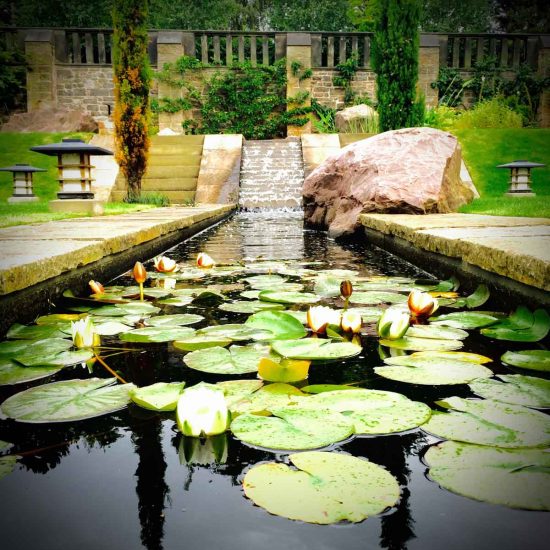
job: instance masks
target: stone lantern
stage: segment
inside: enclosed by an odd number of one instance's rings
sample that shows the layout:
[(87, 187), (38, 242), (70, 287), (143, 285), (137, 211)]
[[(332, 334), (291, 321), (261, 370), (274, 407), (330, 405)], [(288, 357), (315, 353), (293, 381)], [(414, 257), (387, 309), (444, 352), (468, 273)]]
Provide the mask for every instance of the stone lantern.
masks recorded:
[(8, 203), (29, 202), (34, 202), (39, 200), (37, 196), (34, 195), (32, 186), (33, 184), (33, 173), (46, 171), (47, 170), (35, 167), (26, 164), (16, 164), (12, 166), (0, 168), (0, 171), (7, 171), (13, 173), (13, 195), (8, 198)]
[(66, 138), (59, 143), (31, 147), (32, 151), (52, 156), (58, 156), (58, 179), (61, 187), (57, 194), (58, 200), (50, 201), (50, 209), (59, 212), (85, 212), (100, 214), (103, 210), (102, 203), (94, 199), (91, 185), (93, 180), (91, 170), (95, 167), (91, 165), (90, 155), (112, 155), (112, 152), (104, 148), (86, 143), (79, 139)]
[(541, 167), (545, 166), (544, 164), (531, 162), (523, 160), (517, 160), (510, 163), (499, 165), (496, 168), (507, 168), (511, 170), (510, 182), (510, 186), (506, 194), (508, 196), (535, 196), (535, 194), (530, 187), (531, 183), (531, 175), (530, 173), (532, 168)]

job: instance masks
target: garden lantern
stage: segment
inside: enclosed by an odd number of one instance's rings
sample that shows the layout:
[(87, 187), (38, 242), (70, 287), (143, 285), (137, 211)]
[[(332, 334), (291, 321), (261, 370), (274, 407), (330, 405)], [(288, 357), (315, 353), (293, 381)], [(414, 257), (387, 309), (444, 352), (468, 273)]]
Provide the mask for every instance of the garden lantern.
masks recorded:
[(535, 196), (535, 194), (530, 187), (531, 181), (531, 169), (533, 168), (546, 166), (544, 164), (531, 162), (524, 160), (517, 160), (510, 163), (499, 165), (496, 168), (507, 168), (511, 170), (510, 182), (510, 186), (506, 194), (509, 196)]
[[(86, 211), (99, 213), (99, 202), (94, 200), (94, 194), (91, 187), (93, 179), (90, 155), (112, 155), (112, 152), (104, 148), (86, 143), (79, 139), (66, 138), (59, 143), (31, 147), (32, 151), (52, 156), (58, 156), (58, 179), (61, 187), (57, 195), (59, 200), (50, 202), (50, 208), (55, 211)], [(72, 203), (66, 203), (69, 199)]]
[(47, 170), (24, 164), (16, 164), (12, 166), (0, 168), (0, 171), (7, 171), (13, 173), (13, 195), (7, 199), (9, 203), (26, 202), (33, 202), (38, 201), (38, 197), (34, 195), (32, 186), (33, 184), (33, 172), (43, 172)]

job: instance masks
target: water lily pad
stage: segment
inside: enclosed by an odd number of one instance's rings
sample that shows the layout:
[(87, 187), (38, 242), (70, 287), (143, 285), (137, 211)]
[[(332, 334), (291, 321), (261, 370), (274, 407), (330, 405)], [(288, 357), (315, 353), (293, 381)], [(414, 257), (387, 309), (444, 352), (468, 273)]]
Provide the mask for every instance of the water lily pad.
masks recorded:
[(374, 305), (384, 303), (394, 304), (405, 303), (407, 302), (407, 296), (405, 295), (394, 292), (374, 291), (368, 291), (364, 292), (355, 292), (351, 295), (350, 300), (351, 303), (355, 303), (369, 305)]
[(229, 338), (225, 338), (221, 336), (214, 335), (198, 335), (196, 334), (190, 337), (174, 341), (172, 344), (175, 348), (185, 351), (193, 351), (215, 347), (226, 347), (234, 341)]
[(234, 404), (240, 401), (244, 398), (252, 394), (263, 387), (264, 383), (260, 380), (231, 380), (227, 381), (219, 382), (215, 386), (221, 387), (223, 391), (228, 409), (232, 409)]
[(51, 314), (38, 317), (35, 322), (38, 325), (69, 325), (73, 322), (78, 320), (84, 317), (84, 315), (76, 313), (69, 314), (65, 313), (61, 314)]
[(287, 408), (271, 409), (273, 416), (265, 416), (250, 414), (241, 414), (232, 422), (230, 428), (235, 437), (246, 443), (253, 445), (271, 449), (284, 450), (304, 450), (324, 447), (348, 438), (353, 432), (353, 424), (343, 416), (338, 414), (327, 416), (327, 411), (307, 410), (291, 410)]
[(412, 325), (407, 332), (407, 337), (430, 338), (435, 339), (458, 340), (462, 340), (468, 337), (468, 332), (461, 329), (446, 326), (428, 325)]
[(254, 338), (261, 339), (269, 338), (271, 336), (271, 332), (247, 326), (243, 324), (233, 324), (229, 324), (215, 325), (202, 328), (197, 331), (197, 336), (201, 336), (205, 335), (224, 339), (228, 338), (236, 341), (249, 340)]
[(126, 406), (130, 401), (129, 393), (135, 386), (131, 384), (115, 385), (116, 378), (104, 379), (92, 378), (85, 380), (71, 380), (52, 383), (34, 387), (14, 395), (5, 400), (0, 407), (3, 414), (18, 421), (33, 423), (64, 422), (88, 419), (118, 411)]
[(343, 279), (338, 277), (323, 275), (317, 277), (315, 281), (314, 290), (315, 294), (324, 297), (335, 297), (340, 295), (340, 286)]
[(504, 353), (501, 358), (501, 361), (508, 365), (516, 367), (539, 371), (550, 372), (550, 350), (525, 350), (523, 351), (515, 352), (509, 351)]
[(262, 358), (259, 363), (258, 370), (258, 374), (261, 379), (267, 381), (272, 382), (293, 383), (305, 380), (308, 376), (310, 361), (298, 360), (277, 357), (278, 361), (273, 359), (266, 358)]
[(174, 307), (185, 307), (193, 302), (193, 296), (177, 296), (157, 301), (158, 304), (167, 305)]
[(482, 305), (488, 300), (490, 296), (490, 292), (488, 288), (485, 284), (480, 284), (472, 294), (466, 297), (456, 299), (453, 303), (448, 305), (448, 307), (457, 308), (464, 308), (473, 309)]
[(536, 449), (503, 449), (446, 441), (430, 448), (424, 458), (430, 468), (429, 474), (432, 479), (449, 491), (477, 500), (510, 507), (531, 510), (550, 510), (550, 453)]
[(463, 345), (462, 341), (458, 340), (447, 340), (431, 338), (422, 338), (405, 336), (396, 340), (382, 339), (379, 341), (380, 345), (397, 349), (413, 351), (450, 351), (460, 349)]
[(109, 320), (105, 322), (94, 322), (94, 329), (96, 333), (102, 336), (113, 336), (128, 331), (130, 327), (126, 324), (118, 321), (113, 321)]
[(493, 379), (485, 380), (477, 380), (471, 383), (470, 387), (472, 391), (481, 397), (534, 408), (550, 408), (550, 381), (535, 377), (519, 375), (499, 375), (498, 377), (502, 382)]
[(6, 335), (8, 339), (40, 340), (52, 338), (70, 338), (70, 323), (65, 330), (60, 329), (57, 325), (30, 325), (28, 326), (15, 323), (10, 327)]
[(241, 297), (252, 300), (258, 300), (261, 290), (255, 289), (257, 290), (249, 290), (241, 292), (240, 295)]
[(430, 418), (431, 412), (430, 408), (424, 403), (413, 401), (398, 393), (376, 390), (358, 389), (354, 391), (336, 391), (322, 392), (307, 398), (296, 399), (296, 404), (292, 406), (292, 409), (328, 411), (332, 414), (340, 414), (353, 423), (355, 434), (389, 434), (413, 429), (423, 424)]
[[(171, 291), (167, 289), (146, 287), (144, 290), (144, 297), (151, 299), (160, 299), (170, 295)], [(139, 286), (131, 286), (129, 287), (124, 287), (121, 293), (124, 298), (130, 298), (135, 300), (140, 298), (140, 290)]]
[[(532, 324), (527, 327), (525, 323), (517, 321), (524, 319), (512, 316), (497, 323), (490, 327), (480, 330), (483, 335), (494, 339), (521, 342), (536, 342), (545, 338), (550, 331), (550, 315), (543, 309), (537, 309), (532, 315)], [(521, 308), (518, 308), (517, 314)]]
[(411, 359), (419, 357), (428, 357), (446, 360), (447, 359), (465, 361), (481, 364), (492, 362), (491, 358), (478, 354), (468, 352), (454, 351), (418, 351), (420, 352), (415, 352), (409, 355)]
[(550, 417), (540, 412), (518, 405), (513, 405), (490, 400), (464, 399), (457, 397), (451, 397), (436, 403), (451, 410), (445, 413), (434, 411), (430, 420), (422, 426), (423, 430), (439, 437), (463, 442), (490, 446), (510, 448), (531, 447), (546, 447), (550, 445)]
[(369, 323), (376, 322), (380, 318), (384, 311), (382, 308), (370, 307), (354, 307), (352, 308), (348, 308), (348, 311), (353, 312), (357, 312), (361, 317), (363, 323)]
[(171, 315), (163, 315), (157, 316), (147, 319), (147, 325), (155, 327), (180, 326), (185, 326), (195, 324), (200, 322), (205, 319), (203, 316), (195, 314), (173, 314)]
[(26, 366), (44, 366), (48, 360), (54, 359), (58, 354), (67, 350), (73, 346), (72, 341), (60, 338), (49, 338), (51, 339), (40, 340), (33, 342), (28, 342), (25, 349), (13, 355), (11, 358)]
[(493, 374), (491, 370), (477, 363), (448, 358), (441, 358), (426, 356), (417, 356), (412, 355), (385, 358), (384, 362), (390, 366), (375, 367), (374, 371), (380, 376), (393, 380), (412, 384), (431, 385), (441, 385), (464, 384), (479, 378), (490, 378)]
[(289, 459), (299, 469), (295, 470), (282, 463), (266, 463), (258, 465), (248, 471), (243, 481), (244, 494), (257, 505), (275, 515), (316, 524), (331, 524), (343, 521), (358, 522), (380, 513), (396, 504), (400, 495), (399, 485), (396, 479), (385, 469), (364, 459), (338, 453), (316, 452), (305, 452), (291, 455)]
[(25, 382), (29, 382), (42, 379), (55, 374), (60, 371), (62, 367), (26, 367), (19, 365), (8, 359), (2, 358), (0, 361), (0, 385), (13, 385)]
[(178, 400), (185, 386), (185, 382), (174, 382), (170, 383), (160, 382), (145, 387), (135, 388), (130, 392), (130, 396), (133, 402), (144, 408), (157, 411), (172, 411), (176, 410)]
[(271, 275), (258, 275), (249, 277), (242, 280), (246, 282), (254, 289), (269, 289), (279, 285), (286, 282), (287, 279), (278, 275)]
[(315, 294), (304, 292), (269, 290), (265, 290), (259, 293), (259, 299), (263, 301), (280, 303), (283, 304), (312, 304), (319, 301), (319, 297)]
[(317, 394), (325, 392), (345, 390), (351, 390), (362, 389), (355, 386), (342, 385), (338, 384), (313, 384), (301, 388), (302, 392), (310, 394)]
[(249, 328), (256, 329), (260, 331), (266, 331), (272, 335), (265, 339), (269, 340), (292, 339), (299, 339), (306, 336), (307, 332), (302, 323), (292, 316), (284, 312), (278, 311), (262, 311), (250, 316), (246, 321), (244, 325)]
[(462, 329), (472, 329), (486, 327), (497, 322), (498, 318), (488, 314), (477, 312), (454, 312), (433, 317), (429, 319), (430, 322)]
[(284, 310), (284, 312), (290, 315), (291, 315), (299, 321), (304, 325), (307, 323), (307, 311), (302, 311)]
[(230, 312), (250, 314), (265, 310), (275, 310), (284, 309), (283, 304), (272, 303), (257, 300), (253, 301), (240, 301), (224, 303), (219, 306), (219, 309)]
[(4, 456), (0, 457), (0, 479), (11, 473), (15, 468), (17, 461), (18, 456), (11, 455), (7, 455), (9, 456)]
[(254, 343), (253, 345), (241, 346), (234, 345), (227, 349), (220, 347), (213, 347), (191, 352), (184, 357), (184, 361), (187, 366), (196, 370), (216, 374), (223, 374), (234, 375), (255, 372), (257, 372), (259, 362), (261, 358), (269, 356), (270, 349), (269, 346), (262, 346)]
[(126, 342), (149, 343), (157, 343), (173, 341), (189, 337), (195, 333), (194, 329), (188, 327), (159, 326), (155, 327), (146, 327), (133, 330), (123, 333), (119, 336), (120, 340)]
[(29, 341), (25, 340), (15, 340), (13, 341), (6, 341), (0, 342), (0, 357), (9, 356), (14, 356), (18, 352), (25, 350), (29, 345)]
[(262, 386), (253, 391), (243, 395), (238, 399), (235, 395), (228, 404), (234, 418), (239, 414), (248, 413), (258, 415), (269, 415), (271, 410), (285, 407), (294, 403), (297, 396), (304, 396), (303, 392), (294, 386), (284, 383), (275, 383)]
[(361, 353), (363, 347), (347, 342), (333, 342), (329, 340), (314, 338), (296, 340), (277, 340), (272, 343), (272, 347), (275, 352), (285, 357), (294, 359), (317, 360), (331, 360), (352, 357)]

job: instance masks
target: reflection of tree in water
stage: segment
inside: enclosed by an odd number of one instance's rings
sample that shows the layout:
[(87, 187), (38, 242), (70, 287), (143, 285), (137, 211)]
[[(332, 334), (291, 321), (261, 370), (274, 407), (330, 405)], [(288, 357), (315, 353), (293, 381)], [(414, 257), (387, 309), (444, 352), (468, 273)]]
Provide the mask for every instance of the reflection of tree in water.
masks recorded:
[(372, 438), (356, 439), (346, 445), (344, 450), (356, 456), (363, 456), (374, 463), (386, 467), (391, 474), (395, 476), (401, 487), (401, 498), (395, 511), (381, 518), (380, 547), (395, 550), (406, 549), (408, 541), (416, 537), (414, 530), (414, 523), (409, 502), (410, 492), (407, 486), (411, 472), (407, 465), (407, 457), (417, 453), (425, 440), (418, 432), (405, 435), (399, 436), (387, 436)]

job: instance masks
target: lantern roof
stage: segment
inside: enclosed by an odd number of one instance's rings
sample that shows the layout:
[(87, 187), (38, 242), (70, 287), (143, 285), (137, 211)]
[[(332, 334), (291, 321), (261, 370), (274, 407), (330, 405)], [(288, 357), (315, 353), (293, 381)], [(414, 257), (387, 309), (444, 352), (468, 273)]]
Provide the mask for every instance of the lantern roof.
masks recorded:
[(80, 139), (70, 138), (65, 138), (59, 143), (49, 144), (31, 147), (30, 150), (33, 151), (51, 156), (55, 156), (60, 154), (73, 153), (85, 153), (91, 155), (113, 155), (113, 152), (107, 149), (86, 143)]
[(542, 167), (546, 165), (544, 164), (538, 163), (525, 160), (516, 160), (509, 163), (498, 165), (497, 168), (506, 168), (510, 169), (515, 168), (529, 168)]
[(33, 172), (43, 172), (48, 170), (36, 167), (27, 164), (16, 164), (12, 166), (4, 167), (0, 168), (0, 171), (17, 172), (24, 172), (28, 173)]

